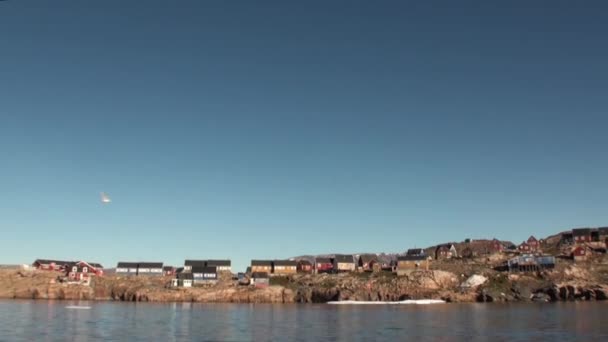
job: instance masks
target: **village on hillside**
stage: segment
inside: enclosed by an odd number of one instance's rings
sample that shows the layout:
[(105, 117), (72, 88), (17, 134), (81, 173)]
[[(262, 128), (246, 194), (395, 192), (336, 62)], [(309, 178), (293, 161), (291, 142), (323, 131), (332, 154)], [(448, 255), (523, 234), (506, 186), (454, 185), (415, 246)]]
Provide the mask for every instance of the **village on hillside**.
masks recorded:
[(370, 272), (391, 274), (397, 276), (403, 276), (419, 270), (439, 270), (457, 266), (462, 263), (475, 262), (497, 271), (513, 273), (534, 273), (553, 269), (557, 262), (571, 263), (592, 262), (603, 259), (608, 246), (608, 227), (598, 228), (577, 228), (543, 239), (538, 239), (533, 236), (517, 245), (507, 241), (500, 241), (496, 239), (476, 240), (468, 239), (458, 243), (444, 243), (428, 248), (412, 248), (401, 254), (335, 254), (320, 256), (306, 256), (282, 260), (253, 260), (245, 272), (233, 273), (230, 260), (185, 260), (183, 266), (178, 267), (168, 266), (161, 262), (138, 261), (134, 262), (118, 262), (114, 269), (105, 269), (101, 264), (87, 261), (67, 261), (47, 259), (36, 259), (30, 268), (38, 270), (59, 272), (58, 281), (63, 282), (89, 285), (93, 278), (111, 274), (117, 277), (166, 277), (168, 286), (173, 288), (203, 286), (212, 286), (222, 279), (232, 281), (237, 285), (261, 288), (269, 286), (273, 277), (287, 277), (298, 274), (337, 274)]

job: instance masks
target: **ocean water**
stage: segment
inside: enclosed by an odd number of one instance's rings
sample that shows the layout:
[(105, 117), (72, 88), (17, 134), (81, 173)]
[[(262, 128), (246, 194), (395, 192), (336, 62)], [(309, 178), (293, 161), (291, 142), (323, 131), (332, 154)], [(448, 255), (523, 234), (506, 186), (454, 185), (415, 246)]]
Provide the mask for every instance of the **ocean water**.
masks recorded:
[[(172, 304), (96, 302), (39, 301), (0, 300), (0, 341), (260, 341), (515, 341), (608, 341), (608, 303), (597, 302), (581, 303), (506, 304), (375, 305), (280, 304)], [(68, 308), (75, 305), (91, 308)]]

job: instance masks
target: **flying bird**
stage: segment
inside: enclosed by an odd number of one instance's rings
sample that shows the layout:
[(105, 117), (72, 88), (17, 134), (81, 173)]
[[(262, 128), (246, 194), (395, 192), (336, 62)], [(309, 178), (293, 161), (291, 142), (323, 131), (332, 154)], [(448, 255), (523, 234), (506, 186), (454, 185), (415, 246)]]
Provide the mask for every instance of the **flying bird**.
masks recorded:
[(106, 203), (110, 203), (111, 201), (110, 197), (105, 193), (103, 192), (100, 193), (101, 198), (101, 202), (105, 204)]

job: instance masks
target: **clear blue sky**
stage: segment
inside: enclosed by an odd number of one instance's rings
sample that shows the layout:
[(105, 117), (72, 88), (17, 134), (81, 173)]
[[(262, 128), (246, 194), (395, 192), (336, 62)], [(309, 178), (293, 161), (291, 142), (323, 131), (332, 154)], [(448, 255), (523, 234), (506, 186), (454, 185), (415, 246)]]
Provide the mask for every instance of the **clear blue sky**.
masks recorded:
[[(423, 1), (179, 1), (0, 1), (0, 263), (27, 263), (38, 257), (94, 260), (111, 267), (117, 260), (157, 260), (180, 265), (185, 258), (231, 258), (236, 269), (243, 270), (251, 258), (281, 258), (303, 254), (342, 252), (400, 252), (408, 248), (467, 238), (495, 237), (520, 242), (531, 234), (542, 237), (570, 227), (608, 225), (608, 3), (604, 1), (515, 1), (511, 2)], [(98, 192), (108, 192), (114, 202), (102, 206)]]

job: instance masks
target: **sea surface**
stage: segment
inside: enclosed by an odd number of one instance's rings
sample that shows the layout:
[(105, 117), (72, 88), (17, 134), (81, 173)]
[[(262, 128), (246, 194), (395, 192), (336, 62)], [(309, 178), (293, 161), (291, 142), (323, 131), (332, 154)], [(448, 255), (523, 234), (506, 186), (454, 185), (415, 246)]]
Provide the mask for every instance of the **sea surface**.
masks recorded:
[[(508, 304), (459, 304), (403, 305), (251, 304), (170, 304), (98, 302), (38, 301), (0, 300), (0, 341), (272, 341), (531, 341), (608, 341), (608, 303), (597, 302), (579, 303)], [(90, 308), (69, 308), (74, 305)]]

